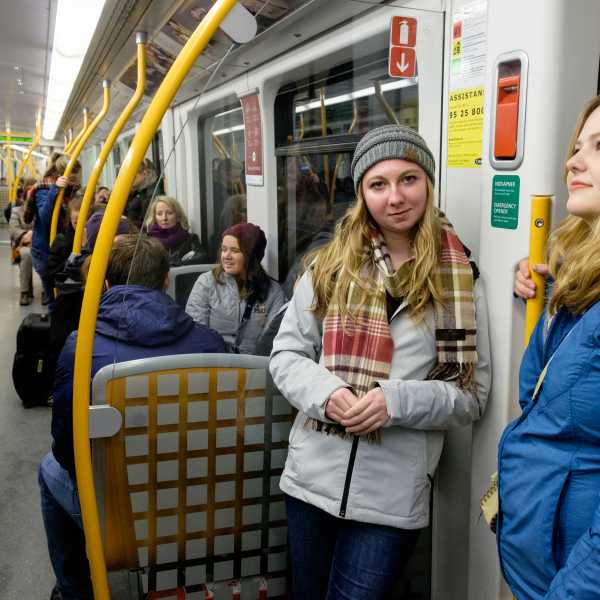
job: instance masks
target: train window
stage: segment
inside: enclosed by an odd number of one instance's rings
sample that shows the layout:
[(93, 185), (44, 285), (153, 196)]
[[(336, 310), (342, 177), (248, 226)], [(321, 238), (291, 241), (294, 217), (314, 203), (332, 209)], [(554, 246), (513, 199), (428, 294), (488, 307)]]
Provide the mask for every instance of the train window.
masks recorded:
[(235, 99), (226, 109), (199, 122), (199, 135), (201, 142), (201, 159), (204, 163), (201, 170), (204, 174), (204, 186), (206, 200), (202, 205), (203, 239), (208, 240), (210, 259), (215, 260), (221, 232), (237, 222), (246, 221), (246, 188), (244, 172), (244, 159), (245, 143), (243, 117), (240, 101)]
[(382, 50), (359, 60), (354, 60), (296, 82), (289, 83), (280, 89), (275, 103), (275, 127), (278, 187), (279, 272), (288, 293), (297, 274), (297, 266), (304, 255), (313, 248), (327, 240), (337, 219), (342, 216), (354, 199), (354, 189), (350, 171), (352, 153), (359, 138), (370, 129), (392, 121), (418, 128), (418, 78), (393, 79), (388, 76), (387, 50)]

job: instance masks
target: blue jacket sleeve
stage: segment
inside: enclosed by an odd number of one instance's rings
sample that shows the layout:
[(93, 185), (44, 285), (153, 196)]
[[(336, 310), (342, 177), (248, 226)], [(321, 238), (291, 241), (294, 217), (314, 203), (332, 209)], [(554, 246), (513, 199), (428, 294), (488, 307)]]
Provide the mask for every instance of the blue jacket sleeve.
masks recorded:
[(596, 510), (591, 526), (578, 540), (571, 551), (564, 567), (560, 569), (554, 578), (544, 600), (562, 600), (569, 598), (576, 600), (595, 600), (600, 598), (600, 503)]
[(57, 461), (75, 478), (75, 471), (73, 441), (72, 408), (72, 396), (74, 355), (76, 332), (73, 332), (68, 338), (59, 357), (55, 374), (53, 393), (52, 423), (51, 428), (53, 441), (52, 450)]
[(42, 223), (46, 223), (50, 227), (52, 214), (54, 207), (55, 200), (58, 194), (59, 190), (58, 186), (52, 185), (49, 189), (47, 194), (36, 194), (37, 212), (38, 217)]
[(529, 343), (521, 361), (519, 376), (519, 403), (523, 411), (531, 401), (536, 384), (540, 374), (544, 366), (543, 362), (544, 340), (544, 330), (546, 318), (546, 313), (544, 312), (539, 319), (530, 338)]

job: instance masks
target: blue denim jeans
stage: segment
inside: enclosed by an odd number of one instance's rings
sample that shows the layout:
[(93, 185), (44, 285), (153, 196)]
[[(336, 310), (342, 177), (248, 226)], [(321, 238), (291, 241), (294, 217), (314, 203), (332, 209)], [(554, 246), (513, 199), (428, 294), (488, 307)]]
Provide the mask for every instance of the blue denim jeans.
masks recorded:
[(86, 556), (85, 543), (78, 494), (75, 482), (68, 473), (56, 460), (50, 451), (42, 460), (39, 471), (39, 479), (42, 513), (47, 539), (50, 558), (57, 581), (57, 585), (62, 595), (63, 600), (93, 600), (93, 595), (88, 562)]
[(417, 542), (419, 530), (408, 530), (347, 520), (335, 517), (311, 505), (286, 495), (293, 596), (294, 600), (387, 600), (402, 569), (409, 559)]
[(36, 254), (32, 253), (32, 259), (33, 267), (41, 279), (43, 290), (48, 300), (48, 311), (51, 313), (55, 305), (54, 296), (54, 287), (52, 278), (47, 278), (46, 271), (48, 258), (42, 259)]

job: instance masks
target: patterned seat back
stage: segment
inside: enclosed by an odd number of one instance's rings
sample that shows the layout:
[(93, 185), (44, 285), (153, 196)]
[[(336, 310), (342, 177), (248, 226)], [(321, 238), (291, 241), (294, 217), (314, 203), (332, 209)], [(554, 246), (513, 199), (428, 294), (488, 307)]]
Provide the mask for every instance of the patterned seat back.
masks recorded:
[(94, 471), (108, 569), (144, 568), (144, 588), (155, 591), (185, 585), (189, 591), (200, 590), (201, 584), (263, 575), (269, 577), (269, 595), (285, 585), (286, 551), (286, 519), (283, 496), (277, 484), (285, 461), (292, 409), (271, 383), (267, 358), (241, 355), (217, 354), (168, 356), (114, 364), (101, 369), (93, 379), (93, 405), (109, 404), (121, 414), (122, 426), (114, 436), (93, 440)]

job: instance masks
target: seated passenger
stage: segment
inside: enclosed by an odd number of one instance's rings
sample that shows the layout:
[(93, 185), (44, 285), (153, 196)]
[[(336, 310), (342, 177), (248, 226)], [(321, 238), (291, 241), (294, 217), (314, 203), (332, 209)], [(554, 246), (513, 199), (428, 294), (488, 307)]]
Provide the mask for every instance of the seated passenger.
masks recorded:
[(125, 208), (124, 215), (140, 230), (145, 219), (152, 197), (154, 188), (157, 178), (157, 173), (153, 163), (148, 159), (144, 159), (140, 164), (132, 185), (132, 187)]
[(231, 352), (250, 354), (255, 354), (257, 339), (265, 326), (285, 303), (286, 299), (279, 284), (270, 278), (260, 264), (266, 250), (266, 238), (264, 232), (256, 225), (249, 223), (240, 223), (226, 230), (222, 238), (220, 263), (214, 270), (201, 274), (194, 285), (187, 303), (186, 310), (196, 322), (207, 325), (221, 334)]
[(189, 232), (189, 224), (184, 211), (179, 202), (173, 198), (166, 196), (157, 196), (149, 207), (149, 215), (145, 223), (146, 230), (149, 235), (159, 240), (168, 252), (170, 265), (175, 266), (183, 264), (204, 263), (208, 261), (207, 253), (201, 244), (196, 234)]
[[(223, 352), (225, 348), (222, 339), (214, 331), (196, 323), (164, 293), (169, 270), (168, 257), (160, 243), (145, 236), (124, 235), (115, 240), (106, 273), (107, 290), (102, 297), (98, 314), (92, 361), (92, 376), (102, 367), (113, 362), (174, 354)], [(57, 366), (53, 394), (52, 434), (53, 440), (52, 450), (42, 459), (39, 475), (42, 503), (42, 513), (48, 541), (49, 554), (57, 580), (56, 591), (61, 593), (63, 598), (93, 599), (75, 478), (72, 421), (72, 397), (74, 357), (77, 332), (73, 332), (66, 341)]]
[(62, 232), (58, 232), (50, 248), (47, 266), (47, 277), (51, 278), (53, 287), (56, 287), (55, 277), (64, 267), (72, 251), (74, 237), (80, 210), (83, 198), (82, 194), (78, 192), (69, 202), (67, 206), (65, 222)]
[(22, 195), (18, 194), (15, 204), (12, 208), (9, 223), (9, 231), (14, 264), (18, 264), (19, 268), (20, 288), (20, 298), (19, 305), (24, 306), (30, 305), (33, 295), (32, 264), (31, 252), (32, 230), (32, 224), (25, 222), (23, 214), (24, 212), (24, 207)]
[(95, 192), (94, 201), (95, 203), (99, 203), (106, 204), (110, 196), (110, 189), (105, 186), (99, 186)]

